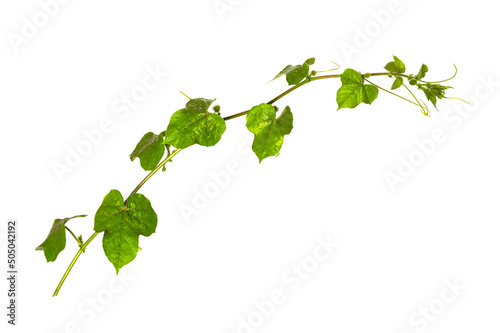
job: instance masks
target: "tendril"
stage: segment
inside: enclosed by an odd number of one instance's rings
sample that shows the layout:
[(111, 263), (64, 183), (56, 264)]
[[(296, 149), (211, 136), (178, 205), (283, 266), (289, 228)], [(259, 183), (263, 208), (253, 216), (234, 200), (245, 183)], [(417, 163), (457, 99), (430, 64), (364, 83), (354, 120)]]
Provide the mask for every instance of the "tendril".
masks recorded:
[(455, 99), (461, 101), (465, 103), (469, 104), (471, 103), (467, 101), (457, 97), (450, 97), (446, 96), (443, 98), (450, 99)]
[(191, 100), (191, 98), (183, 92), (181, 91), (179, 91), (180, 93), (186, 97)]
[(340, 65), (337, 63), (333, 61), (330, 61), (338, 67), (336, 68), (330, 69), (328, 70), (316, 71), (316, 73), (328, 72), (340, 69)]
[(428, 83), (432, 84), (445, 82), (453, 79), (457, 74), (458, 70), (456, 65), (454, 63), (453, 65), (455, 68), (455, 72), (452, 77), (449, 78), (444, 80), (438, 81), (434, 81), (432, 82), (420, 80), (422, 82)]
[(429, 109), (425, 103), (421, 100), (423, 104), (423, 106), (420, 102), (408, 87), (403, 83), (402, 85), (407, 89), (416, 101), (418, 106), (422, 109), (422, 113), (426, 116), (430, 116), (430, 113)]
[(414, 102), (402, 96), (392, 92), (379, 86), (365, 78), (364, 79), (364, 80), (375, 86), (380, 89), (391, 94), (396, 96), (409, 102), (415, 105), (422, 107), (418, 101), (417, 99), (417, 103)]

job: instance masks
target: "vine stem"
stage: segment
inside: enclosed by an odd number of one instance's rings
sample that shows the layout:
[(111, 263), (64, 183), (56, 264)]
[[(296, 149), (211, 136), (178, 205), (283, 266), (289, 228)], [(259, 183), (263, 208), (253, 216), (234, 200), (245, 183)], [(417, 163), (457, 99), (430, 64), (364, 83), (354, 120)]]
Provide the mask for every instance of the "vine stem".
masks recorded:
[(81, 246), (82, 245), (78, 238), (76, 236), (72, 231), (73, 230), (69, 229), (66, 225), (65, 228), (67, 230), (68, 230), (73, 237), (75, 239), (79, 246)]
[(394, 93), (381, 87), (365, 78), (364, 80), (375, 86), (380, 89), (386, 92), (403, 99), (415, 105), (420, 106), (420, 105), (404, 97)]
[[(340, 74), (334, 74), (330, 75), (326, 75), (314, 77), (311, 77), (292, 87), (285, 91), (268, 102), (266, 103), (268, 104), (272, 104), (274, 103), (291, 92), (308, 83), (312, 81), (321, 80), (321, 79), (340, 78)], [(223, 118), (225, 121), (240, 117), (250, 112), (250, 110), (246, 110)], [(386, 75), (390, 74), (391, 73), (386, 73)]]
[[(97, 232), (93, 232), (95, 233), (82, 245), (65, 272), (58, 285), (52, 297), (58, 296), (59, 291), (73, 267), (76, 262), (86, 247), (98, 234)], [(131, 193), (127, 198), (124, 203), (130, 198), (130, 196), (138, 192), (139, 189), (159, 170), (176, 155), (181, 151), (181, 149), (177, 149), (170, 154), (154, 169), (143, 179)], [(76, 238), (72, 232), (71, 233), (76, 240)]]
[(96, 231), (81, 247), (67, 269), (57, 287), (53, 295), (53, 297), (57, 296), (59, 292), (59, 291), (68, 275), (79, 257), (85, 248), (98, 234)]
[[(324, 79), (339, 78), (341, 77), (341, 74), (331, 74), (329, 75), (323, 75), (319, 76), (311, 77), (292, 87), (285, 91), (268, 102), (266, 104), (272, 104), (274, 103), (291, 92), (306, 84), (310, 82)], [(387, 76), (391, 75), (395, 76), (408, 77), (408, 75), (404, 74), (397, 73), (383, 72), (377, 73), (369, 73), (370, 76)], [(251, 110), (246, 110), (223, 118), (225, 121), (240, 117), (249, 113)], [(414, 104), (419, 105), (415, 103), (406, 99), (406, 100)], [(398, 95), (393, 94), (404, 99), (404, 98)], [(380, 88), (384, 90), (386, 89)], [(391, 93), (390, 91), (387, 92)]]
[(125, 201), (126, 204), (126, 202), (130, 196), (138, 192), (141, 187), (158, 171), (168, 162), (183, 149), (176, 149), (170, 154), (156, 167), (144, 178), (130, 194)]
[[(298, 84), (290, 88), (269, 101), (267, 104), (272, 104), (293, 91), (310, 82), (325, 79), (336, 78), (340, 78), (340, 74), (329, 74), (331, 75), (326, 75), (310, 77)], [(159, 170), (176, 155), (183, 149), (176, 149), (170, 154), (154, 169), (142, 180), (126, 199), (125, 203), (131, 195), (137, 193), (142, 186)], [(74, 265), (86, 247), (98, 234), (96, 231), (81, 247), (75, 256), (64, 274), (55, 291), (53, 296), (57, 296), (60, 289)], [(240, 117), (247, 114), (250, 110), (246, 110), (223, 118), (225, 121)], [(390, 75), (407, 77), (407, 75), (387, 72), (381, 73), (371, 73), (370, 76), (386, 76)]]

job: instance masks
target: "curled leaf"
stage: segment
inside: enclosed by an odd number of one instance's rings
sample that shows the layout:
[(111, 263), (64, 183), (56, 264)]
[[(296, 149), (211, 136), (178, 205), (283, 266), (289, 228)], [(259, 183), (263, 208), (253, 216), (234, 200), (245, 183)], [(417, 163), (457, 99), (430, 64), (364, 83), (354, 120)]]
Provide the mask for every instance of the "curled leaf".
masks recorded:
[(403, 83), (403, 78), (398, 76), (399, 77), (396, 77), (394, 82), (393, 83), (391, 87), (391, 90), (394, 90), (400, 87)]
[(428, 72), (428, 68), (427, 65), (423, 64), (420, 69), (416, 77), (416, 79), (420, 80), (425, 77), (426, 72)]
[(276, 79), (283, 75), (286, 75), (286, 79), (289, 85), (295, 85), (299, 83), (306, 78), (309, 74), (309, 66), (315, 64), (315, 58), (308, 58), (303, 64), (299, 65), (291, 66), (293, 65), (288, 65), (274, 77), (271, 81)]
[(394, 59), (395, 60), (388, 63), (387, 64), (384, 68), (390, 72), (395, 73), (404, 73), (405, 71), (405, 66), (403, 62), (398, 58), (395, 56), (393, 56)]
[(284, 135), (290, 134), (293, 127), (293, 116), (288, 105), (277, 119), (276, 117), (276, 110), (271, 104), (262, 103), (262, 104), (252, 107), (246, 118), (246, 125), (249, 131), (254, 133), (254, 140), (252, 145), (252, 149), (259, 159), (259, 163), (265, 158), (271, 156), (277, 156), (279, 153), (283, 143)]
[(418, 84), (418, 88), (423, 91), (427, 99), (436, 107), (437, 99), (441, 99), (445, 97), (445, 90), (453, 87), (449, 86), (445, 86), (438, 84), (427, 83), (425, 84)]
[(47, 262), (55, 261), (59, 253), (63, 251), (65, 247), (66, 243), (66, 233), (65, 224), (70, 220), (76, 218), (85, 217), (88, 215), (79, 215), (71, 217), (62, 219), (55, 219), (51, 229), (46, 239), (42, 244), (35, 248), (35, 250), (43, 250), (46, 258)]
[(156, 135), (152, 132), (149, 132), (144, 135), (136, 146), (134, 150), (130, 155), (131, 162), (138, 157), (142, 168), (147, 171), (152, 170), (156, 167), (162, 158), (164, 154), (165, 150), (165, 145), (161, 142), (163, 142), (163, 134)]

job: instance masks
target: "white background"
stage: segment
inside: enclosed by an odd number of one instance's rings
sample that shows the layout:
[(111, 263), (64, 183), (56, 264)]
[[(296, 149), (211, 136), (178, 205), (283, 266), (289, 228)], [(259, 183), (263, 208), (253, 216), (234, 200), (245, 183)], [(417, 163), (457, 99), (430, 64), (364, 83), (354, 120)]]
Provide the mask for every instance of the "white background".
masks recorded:
[[(8, 218), (19, 220), (19, 290), (18, 327), (6, 325), (6, 280), (1, 279), (2, 330), (25, 332), (107, 332), (111, 330), (165, 332), (493, 332), (499, 330), (500, 295), (498, 186), (499, 92), (498, 12), (494, 2), (482, 0), (463, 6), (454, 1), (318, 1), (221, 0), (227, 11), (217, 12), (213, 1), (67, 1), (44, 23), (40, 1), (1, 2), (0, 87), (1, 129), (0, 218), (4, 237)], [(150, 199), (159, 217), (157, 232), (148, 238), (140, 237), (141, 252), (120, 274), (122, 280), (116, 280), (114, 268), (103, 254), (100, 234), (81, 257), (56, 298), (50, 296), (78, 247), (71, 238), (55, 263), (47, 263), (42, 252), (33, 250), (45, 239), (54, 219), (86, 213), (90, 216), (67, 224), (86, 239), (92, 234), (93, 216), (109, 189), (118, 189), (126, 196), (147, 173), (127, 158), (144, 132), (165, 130), (170, 116), (188, 101), (179, 90), (193, 97), (217, 98), (224, 117), (268, 100), (288, 88), (284, 79), (265, 84), (285, 66), (316, 56), (318, 70), (333, 68), (332, 62), (361, 71), (381, 72), (394, 53), (405, 62), (408, 73), (416, 73), (423, 62), (429, 66), (428, 80), (436, 81), (453, 75), (453, 63), (460, 69), (447, 94), (477, 102), (467, 109), (457, 100), (438, 101), (439, 111), (425, 118), (417, 107), (381, 91), (375, 103), (338, 111), (335, 99), (340, 80), (315, 81), (278, 101), (279, 108), (290, 104), (295, 119), (293, 132), (286, 137), (280, 156), (261, 162), (247, 151), (252, 135), (246, 130), (244, 117), (230, 121), (220, 143), (213, 148), (191, 147), (178, 155), (165, 173), (159, 173), (140, 190)], [(65, 163), (69, 151), (87, 140), (83, 133), (97, 129), (104, 118), (114, 125), (60, 181), (53, 168), (54, 163)], [(216, 187), (207, 204), (188, 220), (179, 209), (192, 205), (197, 193), (215, 185), (210, 173), (220, 173), (230, 165), (237, 166), (227, 185)], [(140, 88), (149, 68), (169, 73), (135, 108), (117, 110), (123, 96)], [(397, 175), (401, 159), (421, 162), (391, 189), (386, 179), (387, 172)], [(341, 245), (321, 263), (313, 257), (319, 239), (333, 239)], [(444, 138), (425, 156), (415, 143), (430, 140), (435, 130)], [(36, 17), (42, 26), (16, 46), (12, 42)], [(272, 291), (283, 293), (281, 303), (260, 312), (254, 303), (268, 304)], [(310, 274), (291, 281), (291, 269), (304, 263)], [(379, 84), (390, 88), (391, 79), (373, 78)], [(5, 268), (5, 237), (1, 239), (2, 264)], [(455, 283), (466, 289), (451, 290), (449, 285)], [(343, 52), (349, 46), (358, 53)]]

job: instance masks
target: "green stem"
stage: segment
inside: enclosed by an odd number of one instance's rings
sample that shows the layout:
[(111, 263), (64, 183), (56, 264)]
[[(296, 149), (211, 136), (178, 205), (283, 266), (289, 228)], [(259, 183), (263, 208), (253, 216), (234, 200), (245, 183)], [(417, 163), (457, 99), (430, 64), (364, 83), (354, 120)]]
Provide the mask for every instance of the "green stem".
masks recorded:
[[(274, 103), (291, 92), (308, 83), (314, 81), (326, 79), (336, 78), (340, 78), (342, 74), (332, 74), (328, 75), (316, 76), (305, 80), (298, 84), (290, 88), (266, 103), (268, 104), (272, 104)], [(410, 77), (407, 75), (398, 73), (382, 72), (377, 73), (369, 73), (370, 76), (387, 76), (391, 75), (393, 76)], [(251, 110), (247, 110), (222, 118), (226, 121), (246, 115)], [(418, 106), (419, 105), (403, 97), (386, 90), (378, 86), (381, 89), (406, 100), (409, 102)], [(367, 81), (371, 83), (368, 79)]]
[[(324, 78), (328, 78), (325, 76), (321, 76), (317, 77), (311, 78), (308, 80), (306, 80), (290, 88), (274, 98), (268, 102), (266, 103), (268, 104), (272, 104), (274, 103), (291, 92), (306, 84), (311, 81), (320, 79)], [(240, 117), (247, 114), (250, 110), (246, 110), (223, 118), (225, 121)]]
[(96, 231), (81, 247), (72, 261), (64, 274), (55, 291), (53, 295), (53, 297), (57, 296), (60, 289), (66, 278), (70, 272), (79, 257), (86, 247), (98, 234)]
[(126, 202), (130, 196), (138, 192), (141, 187), (158, 171), (168, 162), (177, 154), (183, 149), (176, 149), (170, 154), (142, 180), (126, 199), (125, 204)]
[(245, 115), (251, 110), (245, 110), (247, 111), (243, 111), (226, 117), (223, 117), (223, 118), (225, 121), (240, 117), (241, 116)]
[[(274, 98), (266, 104), (272, 104), (293, 91), (306, 84), (310, 82), (325, 79), (336, 78), (340, 78), (340, 74), (330, 74), (332, 75), (327, 75), (311, 77), (308, 78), (302, 82), (290, 88)], [(125, 200), (125, 204), (130, 196), (138, 192), (141, 187), (158, 171), (177, 154), (183, 149), (176, 149), (170, 154), (154, 169), (143, 179)], [(63, 276), (53, 296), (57, 296), (58, 293), (61, 287), (72, 268), (83, 251), (88, 244), (96, 237), (98, 233), (94, 233), (81, 247)], [(223, 118), (225, 121), (240, 117), (247, 114), (250, 110), (246, 110)], [(374, 73), (370, 76), (387, 76), (391, 74), (391, 73), (387, 72), (385, 73)], [(407, 75), (399, 74), (399, 76), (405, 76)], [(392, 73), (392, 75), (397, 75), (393, 73)], [(416, 103), (409, 101), (414, 104)]]
[(407, 86), (403, 83), (403, 85), (410, 93), (415, 99), (417, 102), (419, 107), (421, 107), (422, 111), (422, 112), (424, 115), (428, 115), (428, 111), (429, 113), (427, 106), (422, 106), (416, 97)]
[(405, 100), (415, 105), (420, 106), (420, 105), (404, 97), (394, 93), (379, 86), (365, 78), (364, 80), (377, 87), (380, 89), (389, 93)]
[[(99, 234), (96, 231), (81, 247), (75, 256), (64, 274), (57, 287), (53, 295), (53, 296), (57, 296), (59, 291), (71, 270), (81, 254), (85, 250), (86, 246)], [(154, 169), (146, 176), (132, 192), (129, 196), (125, 201), (132, 195), (138, 192), (139, 189), (159, 170), (169, 161), (177, 154), (181, 151), (181, 149), (177, 149), (170, 154)], [(70, 230), (71, 234), (77, 239), (74, 234)], [(76, 241), (80, 244), (78, 240)]]
[(389, 75), (402, 77), (409, 78), (409, 75), (404, 74), (400, 73), (382, 72), (378, 72), (380, 73), (369, 73), (370, 76), (389, 76)]
[(82, 245), (78, 238), (75, 235), (66, 225), (65, 227), (66, 231), (67, 229), (73, 237), (77, 242), (80, 247)]
[[(285, 91), (268, 102), (266, 103), (268, 104), (272, 104), (293, 91), (306, 84), (312, 81), (320, 80), (323, 79), (336, 78), (340, 78), (340, 74), (334, 74), (330, 75), (326, 75), (314, 77), (309, 78), (294, 86)], [(250, 110), (246, 110), (223, 118), (225, 121), (240, 117), (247, 114)], [(387, 75), (391, 73), (386, 73), (386, 75)]]

